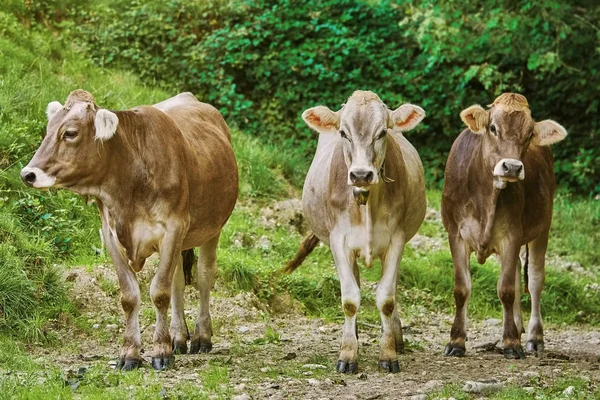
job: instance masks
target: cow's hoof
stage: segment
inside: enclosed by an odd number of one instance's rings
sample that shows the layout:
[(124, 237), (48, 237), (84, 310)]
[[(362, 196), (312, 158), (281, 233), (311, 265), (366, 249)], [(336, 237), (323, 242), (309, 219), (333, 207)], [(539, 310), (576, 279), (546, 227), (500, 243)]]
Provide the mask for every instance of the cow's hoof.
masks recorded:
[(116, 365), (115, 369), (119, 371), (129, 371), (140, 368), (141, 361), (138, 359), (126, 359), (124, 360), (119, 360), (118, 364)]
[(152, 357), (151, 363), (154, 370), (165, 370), (169, 368), (174, 362), (174, 358), (175, 357), (171, 356), (169, 357)]
[(465, 347), (457, 346), (459, 345), (448, 344), (445, 349), (443, 353), (444, 356), (448, 356), (461, 357), (465, 355), (466, 351)]
[(393, 361), (384, 360), (380, 360), (379, 363), (379, 367), (381, 371), (391, 373), (396, 373), (400, 372), (399, 362), (397, 360)]
[(188, 350), (186, 342), (181, 343), (177, 343), (173, 342), (172, 344), (172, 348), (173, 354), (187, 354), (187, 350)]
[(506, 359), (525, 359), (525, 354), (521, 346), (516, 346), (518, 347), (510, 348), (504, 348), (503, 352)]
[(539, 341), (531, 340), (526, 342), (526, 351), (529, 353), (536, 353), (543, 352), (544, 350), (544, 341)]
[(212, 343), (210, 342), (192, 341), (190, 347), (190, 354), (205, 353), (209, 353), (212, 349)]
[(338, 373), (355, 374), (357, 373), (357, 362), (347, 362), (342, 360), (338, 360), (336, 370)]

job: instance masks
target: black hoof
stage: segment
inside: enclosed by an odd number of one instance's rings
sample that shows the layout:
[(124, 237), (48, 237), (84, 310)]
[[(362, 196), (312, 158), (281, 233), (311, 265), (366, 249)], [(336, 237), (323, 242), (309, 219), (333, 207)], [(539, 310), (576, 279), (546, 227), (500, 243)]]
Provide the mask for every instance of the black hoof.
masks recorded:
[(154, 370), (165, 370), (169, 368), (173, 363), (174, 361), (174, 357), (170, 356), (172, 357), (152, 357), (151, 363)]
[(116, 370), (125, 371), (130, 371), (139, 368), (141, 363), (139, 359), (127, 359), (123, 360), (119, 360), (119, 361), (115, 368)]
[(544, 342), (542, 341), (527, 341), (526, 344), (526, 351), (529, 353), (543, 352), (544, 350)]
[(357, 373), (357, 363), (355, 362), (347, 362), (342, 360), (338, 360), (336, 370), (338, 373), (355, 374)]
[(466, 351), (465, 347), (461, 347), (457, 345), (448, 344), (445, 349), (443, 353), (444, 356), (448, 356), (461, 357), (465, 355)]
[(175, 343), (174, 339), (172, 342), (172, 348), (173, 354), (187, 354), (187, 344), (186, 342), (180, 343)]
[(212, 343), (210, 342), (198, 342), (192, 341), (190, 347), (190, 354), (205, 353), (209, 353), (212, 349)]
[(392, 373), (396, 373), (400, 372), (399, 362), (397, 360), (393, 361), (381, 360), (379, 362), (379, 368), (384, 372)]
[(508, 359), (525, 359), (525, 354), (521, 346), (517, 346), (519, 347), (511, 348), (504, 348), (503, 353), (505, 358)]

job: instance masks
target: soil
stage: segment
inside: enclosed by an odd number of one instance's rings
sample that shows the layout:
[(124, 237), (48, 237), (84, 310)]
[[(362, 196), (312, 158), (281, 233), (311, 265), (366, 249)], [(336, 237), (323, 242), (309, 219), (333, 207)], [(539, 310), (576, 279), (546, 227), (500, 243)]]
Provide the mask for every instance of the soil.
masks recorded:
[[(456, 383), (462, 387), (466, 381), (494, 382), (504, 386), (511, 384), (538, 387), (551, 386), (558, 378), (579, 376), (597, 386), (600, 379), (600, 332), (583, 327), (545, 326), (546, 351), (539, 357), (530, 355), (524, 360), (506, 360), (493, 342), (501, 343), (502, 325), (498, 320), (471, 322), (466, 356), (462, 358), (443, 358), (442, 352), (449, 335), (452, 316), (431, 313), (403, 330), (409, 349), (399, 356), (401, 371), (397, 374), (386, 374), (378, 371), (378, 348), (379, 326), (359, 323), (359, 369), (356, 375), (337, 374), (334, 370), (339, 352), (341, 324), (303, 316), (290, 297), (282, 296), (270, 305), (264, 304), (250, 292), (230, 297), (217, 287), (211, 299), (214, 333), (214, 348), (210, 354), (177, 356), (173, 369), (161, 373), (166, 390), (183, 380), (201, 383), (200, 371), (210, 368), (209, 362), (227, 367), (231, 394), (239, 399), (386, 399), (409, 398), (433, 391), (448, 383)], [(123, 325), (117, 293), (105, 294), (100, 281), (116, 281), (114, 272), (106, 265), (93, 269), (78, 268), (67, 272), (67, 280), (72, 282), (72, 295), (78, 302), (84, 315), (96, 324), (97, 334), (75, 329), (59, 332), (63, 346), (30, 349), (34, 356), (69, 371), (98, 363), (106, 366), (115, 364), (122, 338)], [(151, 307), (146, 299), (142, 315), (143, 345), (150, 350), (153, 328)], [(189, 326), (193, 323), (197, 301), (196, 289), (186, 287), (186, 312)], [(144, 370), (150, 373), (150, 355), (146, 350)], [(142, 281), (149, 279), (152, 273), (148, 272), (141, 276)]]

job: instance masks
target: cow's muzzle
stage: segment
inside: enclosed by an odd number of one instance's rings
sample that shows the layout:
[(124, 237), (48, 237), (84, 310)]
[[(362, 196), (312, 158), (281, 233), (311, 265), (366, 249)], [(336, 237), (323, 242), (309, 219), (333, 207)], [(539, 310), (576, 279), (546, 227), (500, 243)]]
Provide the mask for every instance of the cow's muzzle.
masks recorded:
[(514, 182), (525, 179), (524, 165), (521, 161), (514, 159), (501, 159), (495, 166), (493, 171), (494, 181), (494, 186), (499, 189), (505, 188), (508, 182)]
[(25, 167), (21, 172), (20, 176), (23, 182), (28, 186), (40, 189), (49, 188), (55, 185), (56, 179), (55, 177), (50, 176), (38, 168)]

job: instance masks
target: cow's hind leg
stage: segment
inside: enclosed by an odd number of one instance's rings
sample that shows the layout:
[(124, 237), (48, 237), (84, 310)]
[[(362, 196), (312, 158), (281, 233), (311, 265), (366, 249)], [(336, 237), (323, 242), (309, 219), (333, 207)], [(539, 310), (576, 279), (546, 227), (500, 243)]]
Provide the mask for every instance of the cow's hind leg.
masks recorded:
[(501, 270), (497, 288), (498, 296), (503, 306), (503, 318), (504, 326), (503, 333), (504, 357), (512, 359), (525, 358), (521, 343), (521, 332), (517, 327), (515, 320), (515, 302), (521, 300), (516, 298), (517, 294), (516, 286), (521, 283), (516, 281), (516, 269), (518, 265), (519, 248), (512, 243), (515, 241), (508, 238), (505, 244), (502, 248), (502, 252), (500, 256), (501, 262)]
[(382, 262), (382, 277), (377, 287), (376, 296), (376, 302), (380, 313), (382, 324), (382, 334), (380, 342), (380, 350), (379, 365), (380, 369), (386, 372), (396, 373), (400, 371), (399, 364), (397, 357), (398, 342), (402, 340), (402, 335), (396, 300), (396, 292), (399, 264), (401, 259), (404, 246), (404, 237), (397, 240), (393, 240)]
[(154, 349), (152, 359), (152, 367), (157, 370), (167, 369), (173, 362), (173, 353), (171, 337), (169, 330), (168, 319), (168, 310), (171, 300), (171, 293), (174, 274), (181, 260), (181, 246), (183, 227), (173, 223), (168, 229), (162, 240), (160, 251), (160, 261), (150, 287), (150, 296), (152, 300), (156, 315), (156, 320), (155, 329), (153, 337)]
[(548, 231), (541, 234), (529, 244), (529, 289), (531, 296), (531, 301), (532, 307), (531, 312), (531, 316), (528, 327), (528, 336), (525, 349), (529, 352), (540, 352), (544, 350), (543, 328), (540, 301), (545, 279), (545, 257), (548, 240)]
[(183, 258), (179, 255), (179, 261), (176, 267), (171, 288), (171, 309), (172, 313), (171, 318), (170, 332), (172, 340), (172, 348), (174, 354), (187, 354), (187, 342), (189, 334), (185, 318), (184, 309), (184, 296), (185, 282), (183, 270)]
[(209, 353), (212, 349), (212, 326), (209, 308), (210, 304), (210, 293), (214, 284), (216, 273), (216, 250), (220, 233), (203, 244), (199, 249), (198, 270), (197, 285), (199, 293), (199, 305), (195, 328), (191, 341), (190, 349), (190, 353)]
[(471, 282), (469, 258), (469, 252), (465, 243), (456, 230), (449, 232), (449, 241), (454, 267), (454, 280), (455, 316), (451, 331), (451, 338), (444, 351), (444, 356), (464, 356), (466, 352), (466, 338), (467, 306), (471, 291)]
[(342, 308), (344, 312), (345, 318), (342, 337), (341, 350), (336, 369), (339, 373), (349, 373), (353, 374), (357, 372), (358, 347), (357, 328), (357, 314), (360, 304), (360, 288), (355, 276), (353, 267), (355, 259), (354, 254), (346, 247), (343, 235), (333, 232), (330, 236), (330, 245), (337, 269), (341, 287)]

